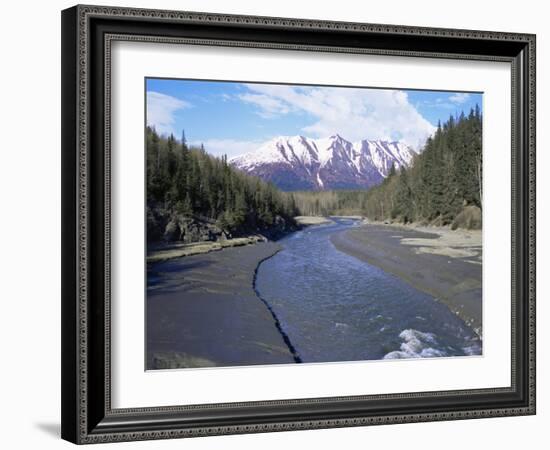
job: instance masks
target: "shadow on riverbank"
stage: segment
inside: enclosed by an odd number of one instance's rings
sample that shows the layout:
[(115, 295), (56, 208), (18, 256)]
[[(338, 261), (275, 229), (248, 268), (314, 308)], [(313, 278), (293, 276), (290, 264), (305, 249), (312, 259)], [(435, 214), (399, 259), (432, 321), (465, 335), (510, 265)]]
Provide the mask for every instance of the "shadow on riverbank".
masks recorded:
[(277, 326), (276, 319), (268, 308), (257, 296), (253, 286), (256, 268), (260, 262), (278, 252), (281, 246), (273, 242), (260, 242), (254, 245), (227, 248), (219, 252), (201, 254), (150, 264), (148, 269), (147, 312), (147, 369), (167, 369), (199, 367), (295, 363), (295, 357)]

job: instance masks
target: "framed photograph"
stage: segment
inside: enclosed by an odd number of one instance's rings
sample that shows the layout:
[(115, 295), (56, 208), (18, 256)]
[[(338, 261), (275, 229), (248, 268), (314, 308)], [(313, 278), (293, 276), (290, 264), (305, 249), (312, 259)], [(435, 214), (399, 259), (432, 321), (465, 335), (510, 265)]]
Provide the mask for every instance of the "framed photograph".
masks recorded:
[(62, 437), (76, 444), (535, 414), (535, 35), (91, 6), (76, 6), (62, 13)]

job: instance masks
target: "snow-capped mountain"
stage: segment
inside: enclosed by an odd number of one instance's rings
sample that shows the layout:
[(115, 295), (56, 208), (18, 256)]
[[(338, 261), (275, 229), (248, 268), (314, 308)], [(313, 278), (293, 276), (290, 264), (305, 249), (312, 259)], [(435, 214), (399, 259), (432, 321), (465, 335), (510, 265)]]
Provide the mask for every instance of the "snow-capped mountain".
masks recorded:
[(409, 166), (416, 152), (412, 148), (401, 142), (396, 142), (365, 140), (353, 143), (346, 140), (337, 134), (324, 139), (313, 139), (301, 136), (278, 137), (267, 142), (255, 151), (232, 158), (230, 164), (247, 173), (271, 182), (283, 190), (316, 190), (369, 188), (381, 182), (388, 174), (393, 164), (397, 169)]

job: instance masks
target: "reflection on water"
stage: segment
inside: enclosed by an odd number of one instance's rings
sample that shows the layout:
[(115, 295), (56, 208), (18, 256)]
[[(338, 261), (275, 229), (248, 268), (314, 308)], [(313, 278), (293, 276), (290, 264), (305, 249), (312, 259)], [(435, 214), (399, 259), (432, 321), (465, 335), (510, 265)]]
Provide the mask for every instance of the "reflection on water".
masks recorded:
[(356, 225), (355, 221), (338, 219), (335, 224), (307, 228), (280, 241), (285, 249), (259, 266), (256, 282), (256, 291), (270, 305), (303, 362), (351, 361), (390, 358), (430, 357), (480, 354), (480, 347), (473, 332), (444, 305), (388, 273), (336, 250), (330, 241), (330, 235)]

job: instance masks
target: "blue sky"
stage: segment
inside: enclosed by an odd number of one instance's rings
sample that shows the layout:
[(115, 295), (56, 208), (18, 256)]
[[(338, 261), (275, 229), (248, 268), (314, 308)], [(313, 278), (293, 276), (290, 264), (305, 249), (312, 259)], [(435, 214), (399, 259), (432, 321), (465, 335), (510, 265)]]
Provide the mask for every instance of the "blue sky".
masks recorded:
[(162, 134), (173, 134), (179, 139), (184, 128), (188, 143), (197, 144), (203, 143), (207, 151), (218, 156), (226, 154), (230, 157), (255, 150), (264, 142), (276, 136), (302, 135), (314, 138), (326, 137), (337, 133), (351, 141), (370, 139), (401, 140), (416, 148), (420, 147), (427, 137), (434, 131), (438, 121), (444, 122), (452, 115), (466, 113), (477, 104), (482, 106), (482, 94), (453, 92), (432, 91), (287, 85), (231, 82), (161, 79), (148, 78), (146, 82), (147, 108), (147, 123), (155, 128)]

